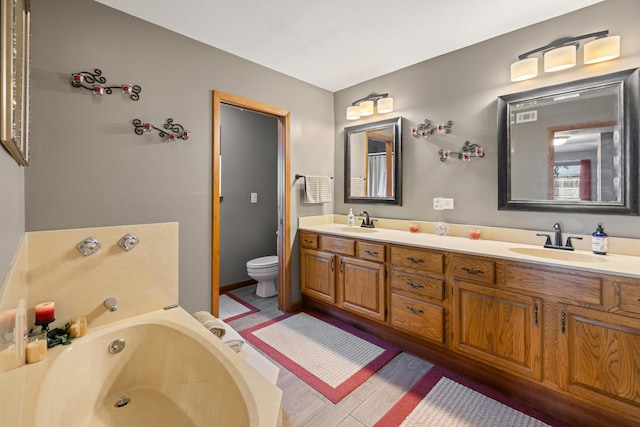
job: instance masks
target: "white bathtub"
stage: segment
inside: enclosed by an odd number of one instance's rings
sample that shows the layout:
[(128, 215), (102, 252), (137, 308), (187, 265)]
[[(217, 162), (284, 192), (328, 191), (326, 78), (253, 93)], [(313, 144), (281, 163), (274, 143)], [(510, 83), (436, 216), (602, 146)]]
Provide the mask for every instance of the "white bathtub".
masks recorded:
[[(69, 346), (57, 351), (46, 372), (36, 403), (35, 425), (52, 427), (73, 426), (234, 426), (277, 426), (281, 421), (279, 417), (282, 392), (210, 333), (181, 308), (153, 312), (91, 330), (86, 336), (77, 339)], [(118, 339), (124, 339), (126, 346), (119, 354), (109, 354), (109, 344)], [(117, 407), (116, 402), (124, 403), (128, 399), (127, 405)]]

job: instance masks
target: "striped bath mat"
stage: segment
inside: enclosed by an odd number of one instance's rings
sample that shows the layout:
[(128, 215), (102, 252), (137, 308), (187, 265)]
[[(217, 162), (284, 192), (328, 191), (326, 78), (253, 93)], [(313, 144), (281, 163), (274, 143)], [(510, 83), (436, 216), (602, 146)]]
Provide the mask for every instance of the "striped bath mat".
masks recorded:
[(259, 309), (251, 305), (228, 292), (220, 293), (219, 300), (219, 318), (227, 322), (246, 316), (259, 311)]
[(241, 335), (256, 347), (263, 351), (279, 363), (302, 379), (333, 402), (338, 402), (370, 377), (398, 354), (399, 350), (391, 345), (342, 323), (320, 315), (301, 312), (293, 314), (287, 314), (243, 331)]
[(567, 427), (565, 424), (541, 412), (525, 406), (437, 367), (432, 367), (393, 407), (376, 423), (374, 427), (390, 427), (394, 426), (411, 427), (519, 427)]

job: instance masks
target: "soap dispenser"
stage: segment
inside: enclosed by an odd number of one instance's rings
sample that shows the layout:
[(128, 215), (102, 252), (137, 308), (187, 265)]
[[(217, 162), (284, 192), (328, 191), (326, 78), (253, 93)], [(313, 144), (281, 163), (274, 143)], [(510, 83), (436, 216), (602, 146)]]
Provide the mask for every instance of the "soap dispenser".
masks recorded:
[(355, 218), (353, 213), (352, 208), (350, 208), (347, 220), (347, 225), (350, 226), (354, 226), (355, 224)]
[(606, 255), (608, 248), (608, 236), (604, 231), (601, 223), (598, 223), (596, 230), (592, 235), (592, 250), (594, 254)]

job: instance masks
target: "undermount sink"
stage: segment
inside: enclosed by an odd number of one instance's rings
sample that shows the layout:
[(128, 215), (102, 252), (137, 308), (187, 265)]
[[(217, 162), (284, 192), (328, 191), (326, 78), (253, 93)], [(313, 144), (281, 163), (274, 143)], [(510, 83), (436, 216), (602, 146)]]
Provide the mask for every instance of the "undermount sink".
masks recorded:
[(600, 255), (592, 255), (572, 252), (570, 251), (541, 248), (511, 248), (508, 250), (519, 254), (554, 260), (589, 263), (600, 263), (607, 262), (607, 258)]
[(341, 228), (340, 231), (356, 233), (372, 233), (377, 231), (377, 230), (373, 228), (355, 227), (351, 227), (347, 226)]

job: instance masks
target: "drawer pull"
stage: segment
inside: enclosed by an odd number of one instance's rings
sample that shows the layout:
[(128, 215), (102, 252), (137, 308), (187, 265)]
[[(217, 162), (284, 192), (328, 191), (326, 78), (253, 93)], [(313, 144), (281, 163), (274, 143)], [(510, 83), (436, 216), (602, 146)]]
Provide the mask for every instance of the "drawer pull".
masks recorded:
[(424, 286), (420, 284), (421, 285), (417, 285), (413, 282), (411, 281), (407, 281), (409, 282), (406, 282), (408, 286), (414, 289), (419, 289), (424, 288)]
[(303, 241), (308, 244), (314, 243), (314, 240), (310, 240), (306, 239)]
[(369, 255), (375, 256), (379, 254), (377, 251), (375, 251), (365, 250), (364, 252)]
[(416, 264), (421, 263), (425, 262), (424, 261), (423, 259), (416, 259), (412, 257), (408, 257), (407, 260), (411, 262)]
[(406, 306), (407, 310), (414, 314), (420, 314), (424, 313), (424, 311), (420, 309), (417, 310), (410, 306)]
[(484, 273), (483, 270), (478, 269), (474, 270), (471, 270), (471, 269), (467, 267), (462, 267), (461, 270), (466, 272), (466, 273), (474, 275), (476, 274), (480, 274)]
[(562, 334), (565, 334), (566, 330), (566, 310), (562, 310), (561, 315), (561, 330)]
[(538, 303), (534, 303), (534, 323), (536, 327), (539, 326), (538, 309), (539, 311)]

